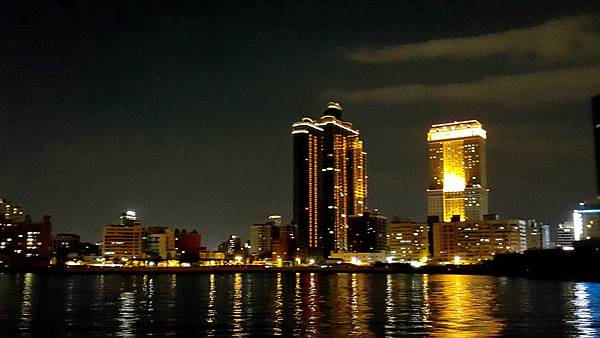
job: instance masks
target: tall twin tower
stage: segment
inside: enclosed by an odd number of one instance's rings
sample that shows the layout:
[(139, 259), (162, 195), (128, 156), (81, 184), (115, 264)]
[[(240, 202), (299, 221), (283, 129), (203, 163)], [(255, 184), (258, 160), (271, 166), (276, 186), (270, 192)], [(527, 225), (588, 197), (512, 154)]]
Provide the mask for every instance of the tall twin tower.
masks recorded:
[[(348, 251), (348, 215), (361, 215), (366, 209), (367, 187), (366, 158), (359, 132), (350, 122), (342, 120), (342, 106), (336, 102), (329, 102), (320, 119), (304, 118), (292, 125), (294, 159), (293, 222), (297, 225), (299, 255), (305, 258), (327, 258), (332, 251)], [(477, 120), (433, 125), (427, 135), (429, 146), (429, 161), (428, 216), (437, 216), (441, 222), (481, 220), (488, 210), (485, 146), (486, 132)]]
[(362, 214), (366, 207), (367, 188), (366, 157), (358, 130), (354, 129), (351, 123), (342, 120), (342, 106), (336, 102), (330, 102), (318, 121), (307, 118), (293, 124), (294, 172), (294, 186), (293, 217), (298, 229), (298, 242), (299, 254), (304, 257), (328, 257), (332, 251), (346, 251), (348, 247), (348, 215)]

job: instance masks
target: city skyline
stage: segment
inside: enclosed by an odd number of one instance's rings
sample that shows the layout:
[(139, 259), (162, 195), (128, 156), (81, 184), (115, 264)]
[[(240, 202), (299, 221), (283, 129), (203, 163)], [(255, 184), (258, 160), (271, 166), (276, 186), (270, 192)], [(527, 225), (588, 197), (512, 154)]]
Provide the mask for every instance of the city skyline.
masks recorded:
[[(56, 232), (80, 233), (86, 240), (100, 240), (99, 229), (124, 209), (136, 209), (147, 223), (198, 229), (205, 233), (207, 246), (213, 246), (230, 233), (242, 233), (248, 225), (276, 212), (291, 222), (291, 166), (289, 124), (314, 113), (328, 100), (339, 100), (345, 105), (345, 117), (360, 127), (369, 147), (369, 205), (388, 216), (405, 216), (422, 221), (426, 213), (427, 143), (422, 137), (432, 123), (477, 118), (493, 136), (487, 144), (491, 210), (506, 218), (537, 218), (552, 225), (568, 219), (577, 202), (595, 197), (593, 146), (590, 98), (599, 92), (597, 50), (586, 48), (568, 49), (570, 40), (586, 47), (597, 40), (598, 4), (538, 2), (535, 6), (507, 4), (468, 8), (456, 3), (452, 12), (439, 5), (351, 5), (348, 9), (329, 4), (296, 7), (293, 14), (268, 6), (254, 12), (204, 4), (185, 12), (165, 4), (110, 6), (97, 11), (82, 7), (45, 4), (28, 16), (17, 5), (7, 5), (1, 31), (7, 34), (7, 61), (0, 64), (7, 86), (0, 96), (1, 147), (10, 158), (0, 169), (2, 196), (22, 204), (37, 219), (47, 213), (54, 215)], [(550, 34), (558, 41), (549, 50), (534, 42)], [(313, 33), (298, 34), (300, 27), (312, 26)], [(429, 55), (423, 47), (428, 43), (433, 46)], [(578, 84), (563, 89), (562, 82)], [(223, 28), (222, 17), (232, 24)]]

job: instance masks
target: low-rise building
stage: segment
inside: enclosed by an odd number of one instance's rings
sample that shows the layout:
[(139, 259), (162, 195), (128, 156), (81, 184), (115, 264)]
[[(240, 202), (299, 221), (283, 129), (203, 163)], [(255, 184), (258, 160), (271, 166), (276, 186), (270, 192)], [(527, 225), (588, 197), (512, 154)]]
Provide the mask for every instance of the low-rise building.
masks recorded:
[(59, 233), (52, 240), (51, 245), (53, 254), (58, 258), (56, 259), (64, 260), (70, 255), (74, 255), (78, 256), (79, 252), (80, 236), (75, 234), (71, 234)]
[(30, 218), (26, 217), (24, 222), (20, 223), (4, 221), (0, 222), (0, 260), (6, 265), (32, 265), (38, 263), (42, 264), (47, 264), (51, 256), (51, 238), (52, 222), (50, 216), (44, 216), (43, 222), (32, 222)]
[(242, 241), (240, 237), (234, 234), (231, 234), (228, 239), (218, 245), (217, 251), (224, 253), (228, 259), (232, 259), (236, 256), (244, 253), (242, 246)]
[(428, 224), (411, 222), (408, 220), (395, 219), (388, 224), (388, 233), (387, 237), (388, 241), (389, 256), (393, 262), (420, 262), (425, 263), (428, 259), (429, 254), (428, 247), (429, 243), (428, 238)]
[(548, 225), (538, 221), (534, 220), (526, 220), (526, 229), (527, 249), (550, 249), (550, 233)]
[(556, 246), (560, 248), (573, 248), (573, 243), (575, 240), (575, 230), (574, 225), (572, 221), (565, 221), (565, 222), (558, 224), (555, 229), (556, 237)]
[(481, 221), (455, 222), (446, 222), (433, 224), (434, 260), (442, 263), (447, 262), (465, 264), (475, 264), (485, 260), (492, 260), (496, 254), (505, 253), (522, 253), (527, 249), (526, 232), (526, 222), (521, 220), (501, 220), (488, 218)]
[(387, 219), (378, 212), (378, 210), (374, 210), (373, 212), (366, 211), (359, 215), (351, 215), (347, 217), (348, 223), (348, 250), (351, 252), (385, 252), (387, 248)]
[(165, 227), (159, 226), (155, 226), (146, 228), (144, 235), (144, 251), (148, 258), (165, 259), (174, 259), (176, 255), (175, 244), (175, 236), (173, 231)]
[(140, 258), (143, 252), (143, 235), (144, 231), (134, 211), (127, 211), (120, 216), (121, 223), (116, 225), (105, 225), (103, 232), (103, 255), (109, 259), (115, 259), (128, 260)]
[(175, 250), (179, 256), (184, 255), (190, 256), (191, 255), (195, 257), (199, 255), (199, 254), (202, 249), (202, 234), (195, 230), (189, 231), (182, 229), (176, 229), (174, 233), (175, 237)]

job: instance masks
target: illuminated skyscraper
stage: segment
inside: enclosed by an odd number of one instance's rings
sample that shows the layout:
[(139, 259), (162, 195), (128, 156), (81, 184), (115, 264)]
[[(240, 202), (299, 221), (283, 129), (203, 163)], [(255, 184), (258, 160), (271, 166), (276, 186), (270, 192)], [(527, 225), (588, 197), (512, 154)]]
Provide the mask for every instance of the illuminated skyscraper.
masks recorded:
[(306, 118), (293, 124), (294, 152), (294, 183), (293, 222), (298, 228), (298, 247), (302, 256), (328, 257), (332, 251), (348, 251), (348, 241), (347, 237), (348, 225), (347, 219), (348, 215), (361, 214), (365, 210), (367, 193), (366, 154), (363, 150), (363, 143), (360, 139), (358, 130), (354, 129), (351, 123), (341, 120), (342, 108), (339, 103), (329, 102), (319, 121)]
[(438, 216), (443, 222), (450, 222), (453, 216), (458, 215), (461, 221), (468, 221), (481, 220), (488, 211), (488, 197), (485, 148), (486, 132), (482, 127), (481, 123), (475, 120), (432, 125), (427, 135), (429, 147), (429, 171), (430, 181), (428, 191), (428, 216)]

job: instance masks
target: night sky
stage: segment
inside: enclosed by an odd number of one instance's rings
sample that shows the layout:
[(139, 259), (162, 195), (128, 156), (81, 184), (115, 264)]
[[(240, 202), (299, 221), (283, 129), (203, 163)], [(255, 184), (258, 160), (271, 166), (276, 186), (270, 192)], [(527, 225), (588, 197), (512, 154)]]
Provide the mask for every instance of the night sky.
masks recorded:
[(600, 93), (600, 2), (592, 1), (481, 2), (477, 1), (345, 2), (307, 1), (256, 2), (196, 1), (186, 4), (167, 1), (113, 2), (71, 1), (50, 4), (18, 2), (0, 4), (0, 196), (23, 205), (36, 220), (47, 214), (54, 215), (54, 232), (74, 232), (91, 241), (101, 240), (101, 226), (116, 222), (123, 209), (136, 209), (144, 224), (199, 229), (210, 249), (232, 232), (247, 238), (249, 224), (263, 222), (269, 214), (281, 214), (289, 223), (292, 205), (292, 123), (305, 116), (317, 118), (328, 100), (340, 100), (344, 108), (343, 117), (360, 129), (368, 153), (369, 205), (389, 217), (404, 216), (423, 221), (426, 216), (427, 156), (426, 132), (432, 123), (478, 118), (488, 132), (488, 177), (490, 188), (490, 210), (506, 218), (534, 218), (553, 224), (567, 219), (578, 201), (595, 197), (595, 176), (590, 98)]

